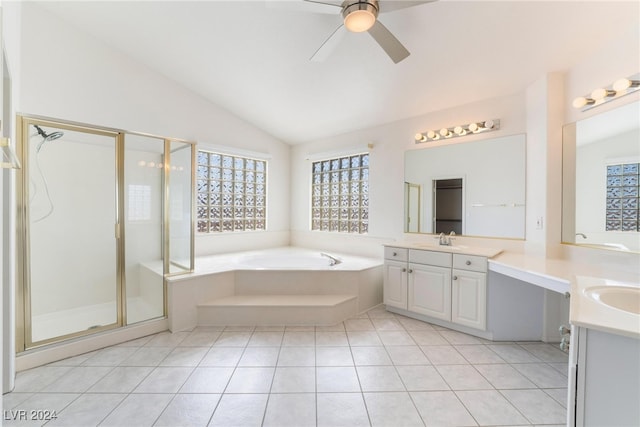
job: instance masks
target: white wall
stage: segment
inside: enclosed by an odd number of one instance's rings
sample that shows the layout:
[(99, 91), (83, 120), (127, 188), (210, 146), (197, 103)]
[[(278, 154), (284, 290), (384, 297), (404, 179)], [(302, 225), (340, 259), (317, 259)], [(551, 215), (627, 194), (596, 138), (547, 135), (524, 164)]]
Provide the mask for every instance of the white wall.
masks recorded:
[[(395, 240), (412, 239), (432, 239), (428, 236), (404, 235), (404, 150), (415, 149), (414, 135), (419, 132), (489, 119), (501, 119), (501, 130), (435, 143), (439, 145), (472, 144), (476, 141), (524, 133), (526, 129), (525, 118), (525, 99), (523, 93), (509, 96), (491, 99), (446, 110), (439, 111), (413, 118), (292, 147), (291, 164), (291, 224), (292, 242), (298, 245), (365, 255), (382, 256), (381, 244)], [(370, 213), (369, 234), (365, 236), (348, 235), (337, 233), (309, 232), (310, 204), (310, 174), (311, 162), (306, 159), (326, 153), (332, 155), (354, 147), (365, 147), (372, 143), (370, 162)], [(485, 246), (501, 245), (504, 249), (522, 250), (522, 242), (510, 240), (498, 241), (494, 239), (471, 239)]]
[(196, 254), (252, 249), (256, 244), (264, 246), (287, 244), (289, 239), (289, 146), (145, 66), (99, 42), (31, 2), (22, 4), (22, 91), (21, 113), (30, 114), (184, 139), (264, 153), (270, 157), (268, 187), (269, 196), (268, 215), (269, 231), (239, 235), (198, 236), (196, 240)]

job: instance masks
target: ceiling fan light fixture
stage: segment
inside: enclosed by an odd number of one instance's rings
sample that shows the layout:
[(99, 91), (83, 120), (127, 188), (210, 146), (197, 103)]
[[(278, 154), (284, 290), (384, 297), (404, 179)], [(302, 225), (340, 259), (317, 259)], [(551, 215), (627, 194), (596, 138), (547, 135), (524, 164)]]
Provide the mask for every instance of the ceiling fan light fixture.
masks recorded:
[(365, 1), (357, 1), (351, 4), (347, 1), (343, 9), (344, 26), (351, 32), (361, 32), (368, 31), (376, 22), (378, 11), (376, 0), (367, 0)]

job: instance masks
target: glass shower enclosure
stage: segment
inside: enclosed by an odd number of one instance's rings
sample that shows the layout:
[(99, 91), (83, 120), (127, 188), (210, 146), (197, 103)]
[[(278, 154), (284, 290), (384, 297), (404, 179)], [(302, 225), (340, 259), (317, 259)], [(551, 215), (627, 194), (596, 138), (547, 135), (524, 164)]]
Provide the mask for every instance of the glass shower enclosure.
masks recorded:
[(22, 169), (19, 177), (18, 224), (19, 255), (17, 305), (17, 352), (55, 342), (164, 317), (166, 313), (165, 276), (193, 271), (193, 165), (195, 161), (195, 144), (185, 141), (21, 115), (18, 122)]

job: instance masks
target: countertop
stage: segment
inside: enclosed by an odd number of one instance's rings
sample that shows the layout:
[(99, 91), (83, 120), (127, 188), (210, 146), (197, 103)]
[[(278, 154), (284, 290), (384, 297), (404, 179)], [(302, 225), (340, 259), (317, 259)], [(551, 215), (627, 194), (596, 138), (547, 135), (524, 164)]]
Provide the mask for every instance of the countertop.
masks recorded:
[(621, 286), (637, 288), (640, 293), (640, 284), (593, 277), (577, 276), (573, 283), (570, 306), (570, 323), (579, 326), (630, 337), (640, 339), (640, 314), (635, 314), (609, 306), (595, 300), (587, 295), (586, 291), (591, 288), (605, 286)]
[(473, 246), (459, 245), (453, 244), (452, 246), (425, 243), (405, 242), (396, 242), (387, 244), (383, 246), (410, 249), (425, 250), (458, 254), (481, 256), (489, 258), (493, 257), (502, 252), (502, 249), (488, 248)]

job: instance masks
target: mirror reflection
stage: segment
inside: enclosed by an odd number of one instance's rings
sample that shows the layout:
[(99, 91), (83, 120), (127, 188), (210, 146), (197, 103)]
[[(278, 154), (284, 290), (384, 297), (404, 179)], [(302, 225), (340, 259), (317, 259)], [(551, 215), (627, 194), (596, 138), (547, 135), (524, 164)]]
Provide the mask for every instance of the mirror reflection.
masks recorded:
[(640, 251), (639, 190), (640, 146), (640, 103), (636, 102), (597, 115), (566, 126), (563, 132), (563, 242), (624, 251)]
[(525, 135), (513, 135), (493, 139), (410, 150), (405, 153), (405, 218), (404, 231), (408, 233), (451, 233), (474, 236), (524, 239), (525, 232)]

